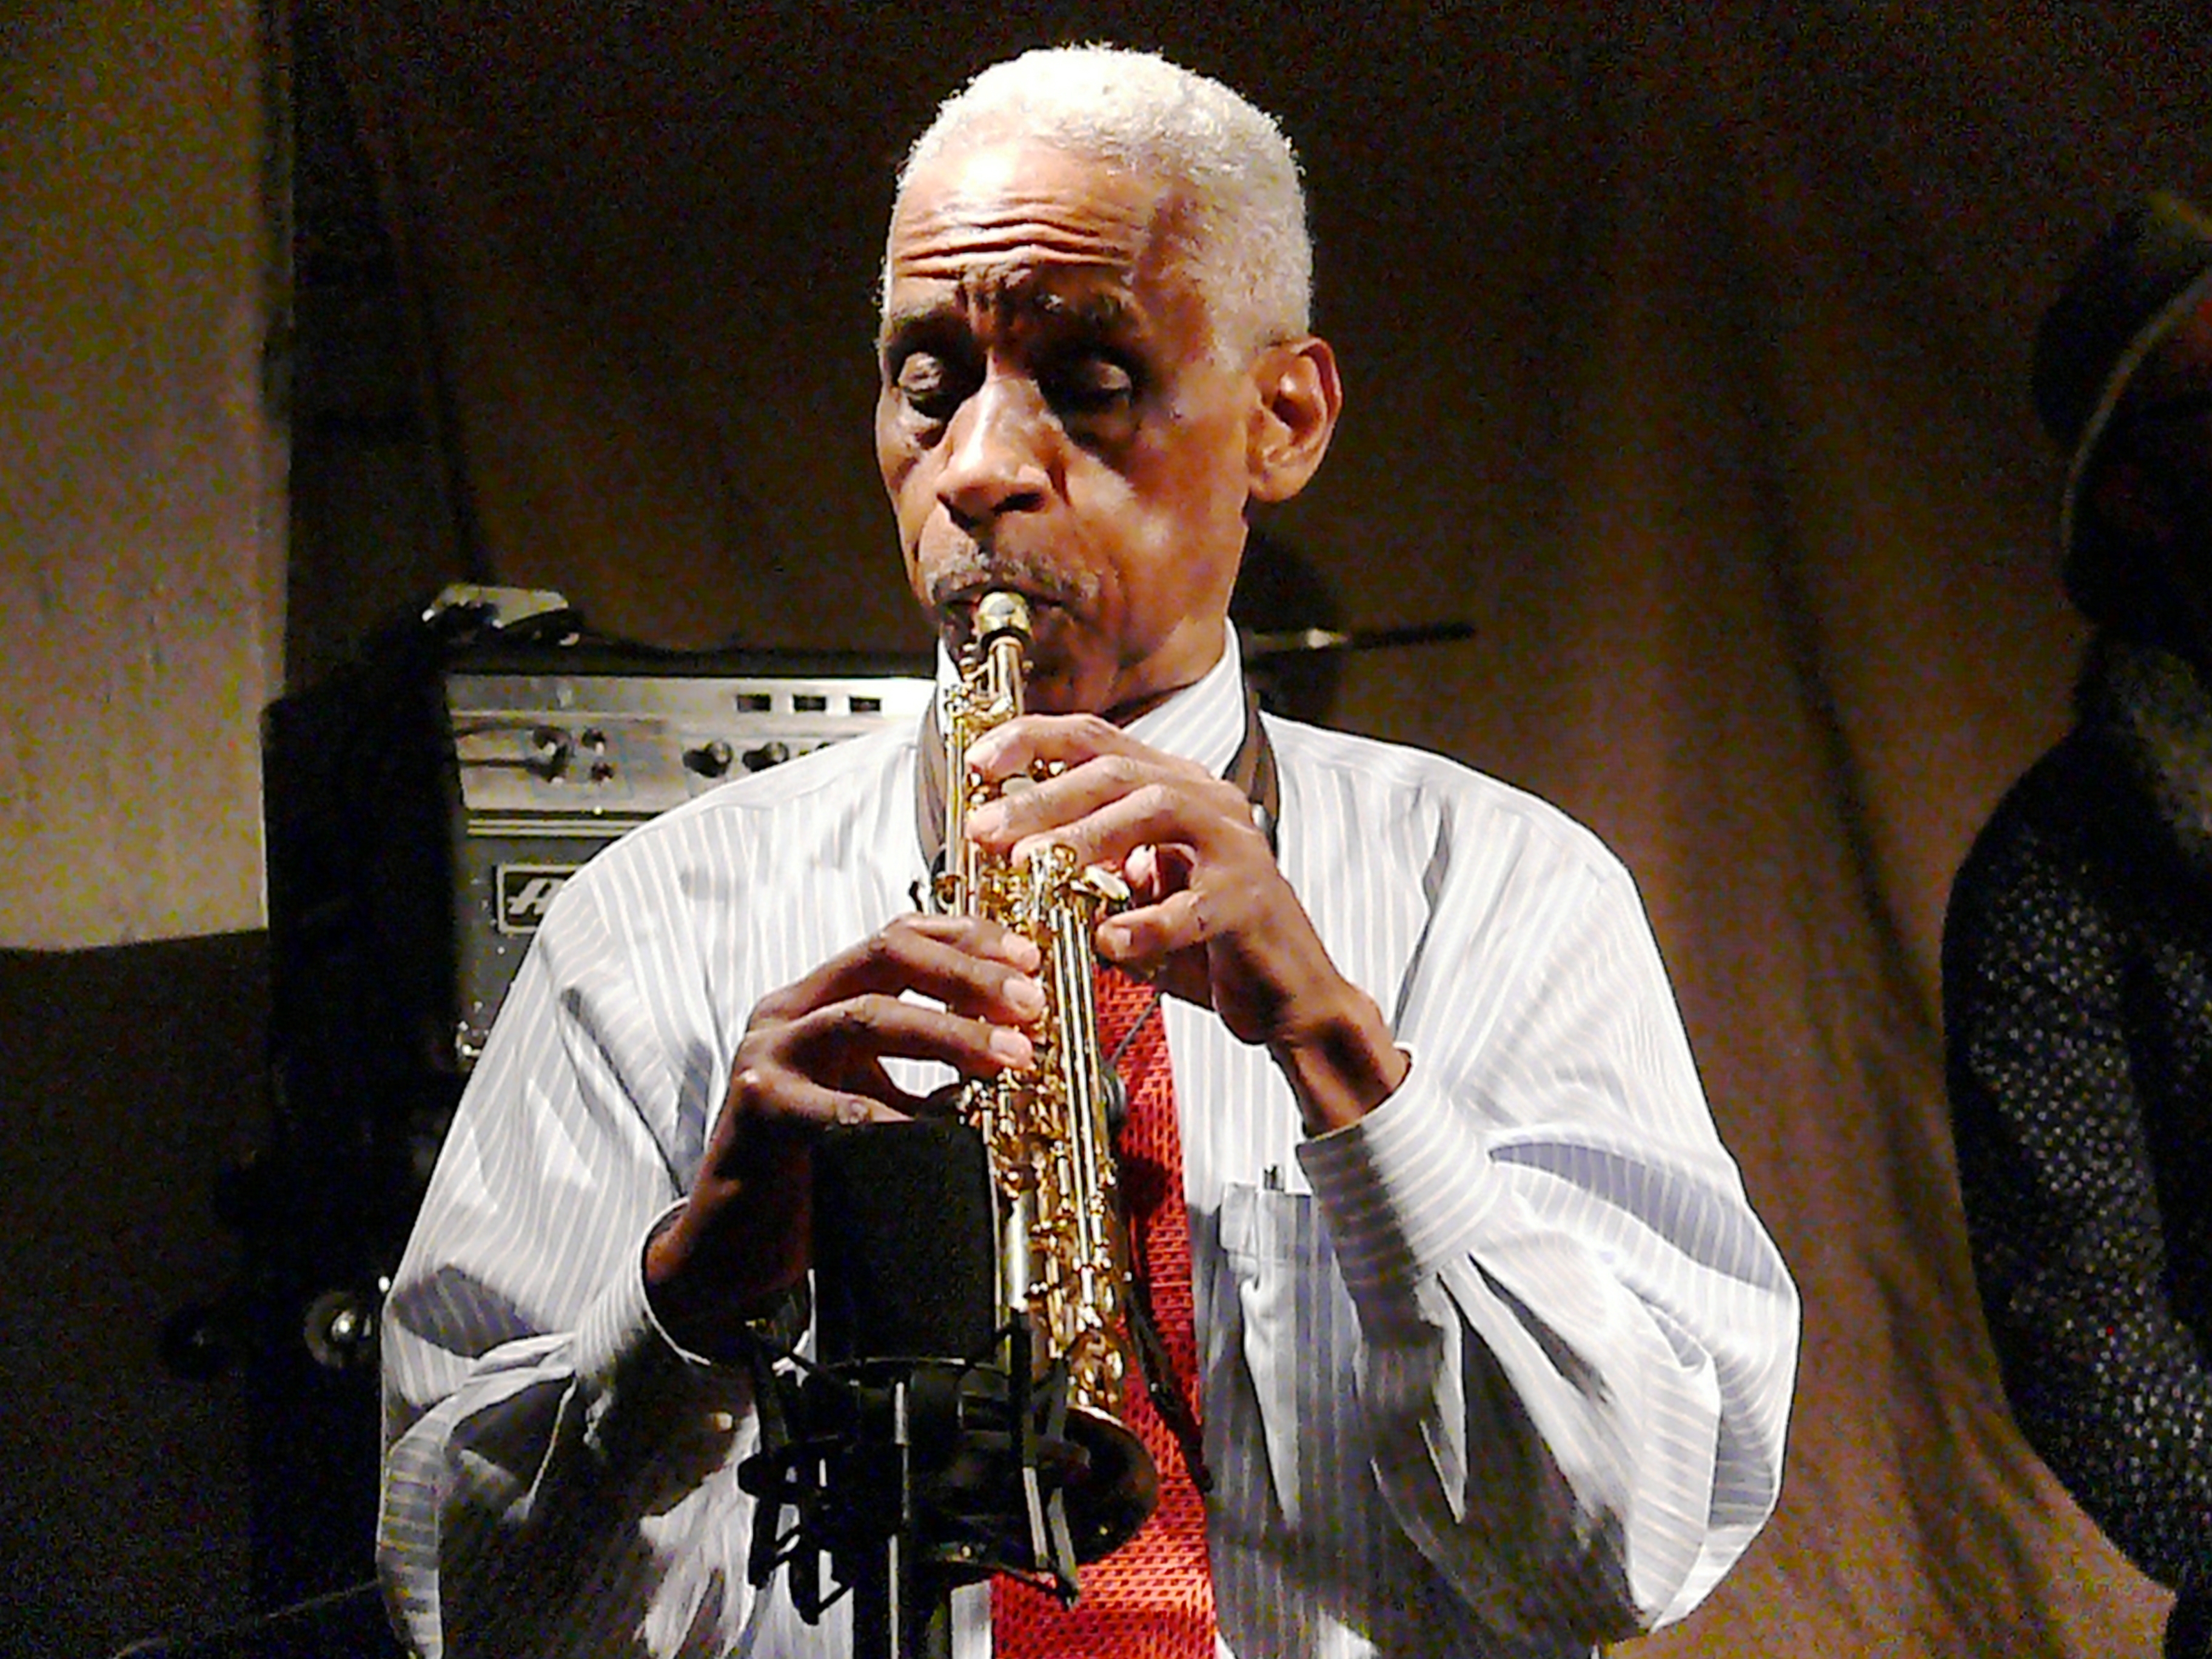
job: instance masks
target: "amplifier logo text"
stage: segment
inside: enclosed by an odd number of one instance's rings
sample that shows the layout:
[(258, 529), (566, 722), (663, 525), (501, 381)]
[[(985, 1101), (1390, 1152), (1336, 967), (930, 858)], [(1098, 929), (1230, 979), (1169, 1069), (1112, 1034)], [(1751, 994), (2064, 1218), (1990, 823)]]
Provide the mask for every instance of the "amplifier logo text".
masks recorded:
[(509, 935), (535, 933), (556, 893), (580, 865), (501, 864), (495, 868), (495, 921), (497, 931)]

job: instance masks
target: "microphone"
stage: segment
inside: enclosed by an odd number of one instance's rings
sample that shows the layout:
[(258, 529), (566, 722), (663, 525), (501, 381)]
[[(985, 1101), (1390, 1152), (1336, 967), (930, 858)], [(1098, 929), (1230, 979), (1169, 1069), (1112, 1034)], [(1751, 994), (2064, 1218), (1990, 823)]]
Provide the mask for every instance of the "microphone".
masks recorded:
[(888, 1361), (973, 1362), (991, 1353), (998, 1328), (993, 1190), (984, 1142), (975, 1128), (956, 1121), (918, 1119), (908, 1121), (835, 1127), (824, 1132), (816, 1148), (814, 1198), (817, 1358), (827, 1367)]

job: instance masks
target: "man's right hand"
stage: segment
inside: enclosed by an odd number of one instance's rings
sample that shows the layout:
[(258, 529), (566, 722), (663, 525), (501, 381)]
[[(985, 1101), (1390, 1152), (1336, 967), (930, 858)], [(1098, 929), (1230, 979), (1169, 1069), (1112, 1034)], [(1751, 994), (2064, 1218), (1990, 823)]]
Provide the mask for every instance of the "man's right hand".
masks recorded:
[(802, 1279), (811, 1261), (811, 1146), (829, 1125), (896, 1120), (922, 1112), (927, 1102), (896, 1086), (882, 1065), (888, 1057), (942, 1061), (964, 1075), (991, 1075), (1034, 1061), (1026, 1030), (1045, 1010), (1037, 949), (1026, 939), (996, 924), (967, 917), (906, 915), (756, 1006), (733, 1058), (727, 1091), (690, 1194), (647, 1246), (645, 1282), (656, 1319), (678, 1346), (714, 1358), (737, 1355), (744, 1322), (769, 1312), (778, 1297)]

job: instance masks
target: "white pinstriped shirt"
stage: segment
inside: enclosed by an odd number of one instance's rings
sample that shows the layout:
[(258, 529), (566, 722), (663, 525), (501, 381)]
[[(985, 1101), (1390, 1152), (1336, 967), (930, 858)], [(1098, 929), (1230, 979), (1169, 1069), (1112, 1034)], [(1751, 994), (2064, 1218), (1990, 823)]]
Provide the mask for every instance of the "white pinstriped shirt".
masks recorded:
[[(1165, 1005), (1184, 1148), (1221, 1654), (1235, 1658), (1586, 1655), (1597, 1639), (1686, 1613), (1743, 1550), (1777, 1500), (1799, 1319), (1796, 1291), (1716, 1136), (1657, 952), (1629, 876), (1593, 836), (1540, 801), (1432, 755), (1270, 719), (1283, 791), (1279, 858), (1340, 969), (1376, 997), (1413, 1060), (1407, 1081), (1360, 1124), (1313, 1139), (1266, 1051), (1240, 1044), (1203, 1008)], [(846, 743), (714, 791), (648, 823), (601, 854), (561, 893), (514, 986), (450, 1133), (384, 1316), (386, 1463), (379, 1554), (395, 1615), (425, 1655), (845, 1655), (845, 1604), (809, 1628), (776, 1582), (757, 1594), (744, 1581), (753, 1508), (733, 1473), (757, 1443), (744, 1377), (681, 1356), (657, 1331), (642, 1292), (643, 1241), (691, 1181), (754, 1003), (904, 910), (921, 866), (914, 824), (915, 735), (895, 732)], [(1244, 720), (1234, 641), (1212, 673), (1131, 727), (1146, 743), (1221, 769), (1239, 744)], [(988, 1652), (988, 1597), (979, 1586), (957, 1598), (961, 1659)]]

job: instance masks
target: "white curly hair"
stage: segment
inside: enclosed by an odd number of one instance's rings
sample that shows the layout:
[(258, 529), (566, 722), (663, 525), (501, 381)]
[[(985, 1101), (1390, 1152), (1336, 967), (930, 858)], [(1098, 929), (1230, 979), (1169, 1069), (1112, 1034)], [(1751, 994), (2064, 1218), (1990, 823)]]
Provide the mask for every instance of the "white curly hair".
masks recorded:
[(935, 157), (967, 146), (1018, 137), (1151, 175), (1182, 189), (1192, 214), (1188, 265), (1214, 318), (1218, 346), (1245, 352), (1310, 330), (1312, 254), (1298, 162), (1275, 120), (1224, 85), (1150, 53), (1101, 45), (1034, 50), (988, 68), (941, 104), (933, 121), (913, 145), (897, 177), (899, 198), (917, 171)]

